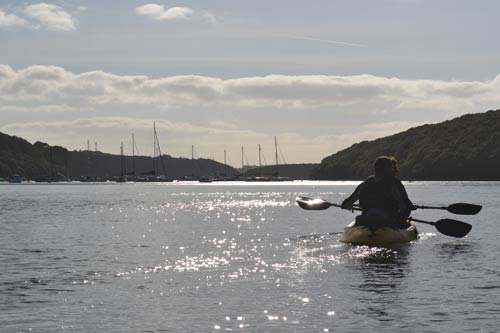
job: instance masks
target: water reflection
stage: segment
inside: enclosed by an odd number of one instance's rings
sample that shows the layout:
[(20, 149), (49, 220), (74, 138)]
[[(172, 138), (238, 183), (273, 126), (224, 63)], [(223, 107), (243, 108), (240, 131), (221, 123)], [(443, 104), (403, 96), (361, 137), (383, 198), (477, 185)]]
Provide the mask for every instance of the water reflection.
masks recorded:
[(354, 274), (361, 277), (357, 285), (352, 288), (359, 291), (354, 311), (357, 315), (367, 316), (379, 322), (385, 322), (399, 320), (398, 316), (393, 313), (398, 311), (396, 305), (400, 300), (400, 296), (407, 286), (406, 279), (410, 270), (409, 254), (411, 245), (405, 245), (400, 247), (390, 248), (382, 248), (362, 246), (358, 246), (351, 248), (348, 252), (348, 256), (351, 257), (351, 265), (346, 266), (358, 272)]
[(438, 249), (437, 253), (442, 257), (454, 258), (458, 255), (469, 254), (473, 254), (475, 249), (474, 248), (474, 244), (470, 242), (448, 242), (444, 243), (437, 244)]
[(363, 282), (360, 286), (360, 289), (365, 291), (383, 294), (398, 289), (406, 276), (408, 269), (408, 251), (403, 248), (398, 250), (386, 249), (381, 249), (378, 251), (371, 250), (366, 257), (359, 258), (363, 268), (360, 270), (363, 278)]
[[(340, 263), (343, 258), (342, 255), (339, 255), (338, 250), (342, 245), (338, 243), (338, 233), (330, 233), (328, 234), (312, 234), (305, 236), (301, 236), (290, 239), (292, 248), (291, 249), (291, 255), (287, 263), (281, 265), (281, 267), (285, 267), (292, 270), (297, 274), (304, 274), (310, 271), (319, 272), (326, 272), (329, 266)], [(278, 268), (276, 264), (274, 267)]]

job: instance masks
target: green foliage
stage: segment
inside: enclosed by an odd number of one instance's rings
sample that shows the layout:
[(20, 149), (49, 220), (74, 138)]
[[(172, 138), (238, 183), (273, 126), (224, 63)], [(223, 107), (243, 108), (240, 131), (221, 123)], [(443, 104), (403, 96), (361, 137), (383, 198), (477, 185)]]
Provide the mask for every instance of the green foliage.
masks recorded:
[[(0, 133), (0, 177), (5, 178), (18, 174), (33, 180), (64, 180), (68, 178), (77, 179), (83, 178), (94, 179), (112, 178), (121, 174), (121, 156), (89, 151), (71, 151), (59, 146), (52, 146), (39, 141), (32, 144), (21, 138)], [(237, 172), (232, 168), (212, 160), (200, 159), (193, 161), (183, 158), (174, 158), (164, 154), (163, 160), (168, 178), (178, 178), (194, 173), (195, 176), (211, 176), (217, 174), (224, 174), (233, 175)], [(136, 156), (133, 162), (131, 156), (124, 156), (125, 166), (125, 173), (131, 173), (133, 164), (136, 169), (136, 175), (143, 175), (156, 168), (158, 175), (164, 175), (159, 158), (154, 165), (151, 157), (145, 156)]]
[(372, 164), (376, 157), (382, 155), (394, 155), (399, 161), (401, 179), (420, 180), (500, 180), (500, 114), (500, 110), (477, 114), (470, 114), (438, 124), (421, 126), (390, 136), (368, 142), (364, 141), (323, 159), (321, 163), (312, 173), (313, 179), (328, 179), (335, 180), (362, 179), (373, 173)]

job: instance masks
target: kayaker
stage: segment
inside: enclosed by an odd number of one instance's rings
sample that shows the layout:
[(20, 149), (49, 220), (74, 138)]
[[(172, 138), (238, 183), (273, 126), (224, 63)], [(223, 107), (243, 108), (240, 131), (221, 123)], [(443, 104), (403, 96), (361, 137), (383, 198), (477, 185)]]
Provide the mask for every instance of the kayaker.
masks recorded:
[(362, 214), (356, 218), (356, 224), (368, 226), (375, 229), (386, 226), (397, 228), (406, 228), (410, 225), (407, 219), (415, 208), (413, 204), (408, 197), (405, 187), (397, 177), (398, 171), (397, 161), (394, 157), (380, 156), (373, 163), (375, 174), (369, 177), (355, 189), (355, 191), (346, 199), (342, 202), (342, 208), (352, 210), (355, 202), (359, 199), (359, 205), (362, 210)]

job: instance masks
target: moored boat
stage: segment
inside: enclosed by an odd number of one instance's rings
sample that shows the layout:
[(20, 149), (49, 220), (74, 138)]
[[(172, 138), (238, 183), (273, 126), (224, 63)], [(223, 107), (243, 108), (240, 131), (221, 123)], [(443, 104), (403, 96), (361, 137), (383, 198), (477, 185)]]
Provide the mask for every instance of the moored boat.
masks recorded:
[(15, 174), (13, 175), (8, 179), (9, 183), (22, 183), (23, 181), (23, 177), (19, 176), (21, 175)]
[(383, 246), (409, 242), (418, 239), (418, 232), (416, 227), (412, 222), (408, 228), (404, 229), (385, 227), (372, 230), (368, 227), (359, 225), (358, 226), (355, 221), (345, 227), (340, 239), (341, 242), (361, 245), (376, 246)]

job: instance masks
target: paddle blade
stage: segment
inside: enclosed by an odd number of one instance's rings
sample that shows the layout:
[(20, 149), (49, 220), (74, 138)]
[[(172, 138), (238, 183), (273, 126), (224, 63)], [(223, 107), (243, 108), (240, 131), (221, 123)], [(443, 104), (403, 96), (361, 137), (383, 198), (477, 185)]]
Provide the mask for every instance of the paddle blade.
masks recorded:
[(331, 205), (327, 202), (321, 199), (316, 199), (305, 197), (298, 197), (297, 196), (296, 201), (301, 208), (307, 210), (323, 210), (328, 209)]
[(463, 237), (469, 233), (472, 228), (470, 224), (463, 222), (451, 219), (441, 219), (434, 224), (438, 231), (448, 236), (459, 238)]
[(454, 214), (467, 215), (474, 215), (478, 213), (482, 209), (481, 205), (470, 204), (466, 203), (454, 203), (456, 204), (451, 204), (447, 209), (448, 211)]

